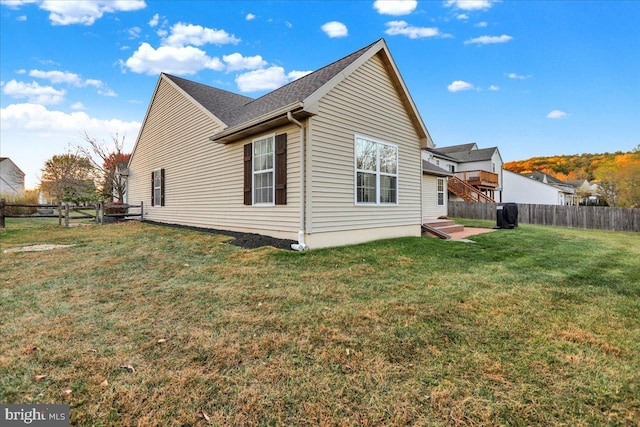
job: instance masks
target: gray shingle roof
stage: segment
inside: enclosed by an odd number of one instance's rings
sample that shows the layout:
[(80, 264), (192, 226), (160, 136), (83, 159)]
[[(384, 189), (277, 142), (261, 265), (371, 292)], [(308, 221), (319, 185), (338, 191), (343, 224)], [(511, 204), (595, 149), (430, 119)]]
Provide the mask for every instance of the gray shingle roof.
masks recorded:
[(497, 147), (492, 147), (488, 148), (467, 151), (449, 152), (448, 155), (457, 159), (461, 162), (470, 162), (477, 161), (490, 160), (497, 149)]
[(438, 176), (453, 176), (454, 174), (440, 167), (425, 160), (422, 160), (422, 169), (424, 174), (426, 174)]
[(174, 76), (164, 74), (200, 104), (223, 122), (230, 128), (237, 126), (296, 102), (302, 101), (317, 90), (364, 54), (376, 42), (361, 49), (311, 73), (258, 98), (254, 99)]
[(468, 144), (463, 144), (451, 146), (441, 147), (436, 147), (436, 148), (439, 152), (447, 154), (455, 152), (469, 151), (473, 149), (476, 145), (476, 143), (466, 143)]

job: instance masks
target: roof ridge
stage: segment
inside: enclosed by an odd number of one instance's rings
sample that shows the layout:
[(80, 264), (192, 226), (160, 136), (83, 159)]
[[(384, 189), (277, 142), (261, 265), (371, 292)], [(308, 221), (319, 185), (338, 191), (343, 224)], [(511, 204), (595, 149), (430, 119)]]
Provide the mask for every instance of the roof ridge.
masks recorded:
[(381, 38), (370, 44), (353, 52), (342, 57), (332, 62), (312, 71), (309, 73), (299, 78), (293, 80), (284, 85), (264, 94), (261, 96), (250, 101), (244, 105), (248, 105), (272, 94), (279, 91), (284, 90), (295, 83), (299, 83), (308, 77), (320, 72), (348, 58), (357, 54), (358, 58), (360, 56), (378, 42), (383, 39)]

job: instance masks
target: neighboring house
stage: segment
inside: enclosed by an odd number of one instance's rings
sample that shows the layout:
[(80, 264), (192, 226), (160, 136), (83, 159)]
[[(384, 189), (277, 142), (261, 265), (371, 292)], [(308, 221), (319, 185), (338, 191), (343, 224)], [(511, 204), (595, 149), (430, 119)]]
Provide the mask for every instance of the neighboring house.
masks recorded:
[(404, 236), (421, 236), (423, 171), (420, 150), (433, 147), (433, 143), (385, 42), (381, 39), (329, 65), (256, 99), (243, 96), (166, 74), (161, 74), (129, 162), (128, 199), (130, 203), (145, 202), (145, 220), (260, 234), (299, 241), (295, 248), (317, 248)]
[(579, 200), (578, 199), (579, 204), (584, 205), (596, 205), (600, 203), (600, 191), (599, 186), (595, 183), (590, 183), (588, 180), (585, 179), (581, 180), (574, 180), (566, 181), (566, 185), (567, 183), (576, 189), (576, 194)]
[(6, 157), (0, 157), (0, 198), (8, 197), (11, 198), (20, 197), (24, 195), (25, 187), (25, 173), (10, 159)]
[(483, 201), (502, 201), (502, 158), (497, 147), (479, 149), (476, 143), (426, 149), (423, 152), (423, 159), (449, 171), (454, 175), (448, 182), (448, 188), (452, 200)]
[(511, 202), (527, 204), (568, 205), (576, 205), (578, 201), (577, 198), (575, 188), (554, 178), (550, 175), (539, 172), (534, 172), (530, 174), (520, 174), (505, 170), (503, 172), (503, 198), (504, 202)]

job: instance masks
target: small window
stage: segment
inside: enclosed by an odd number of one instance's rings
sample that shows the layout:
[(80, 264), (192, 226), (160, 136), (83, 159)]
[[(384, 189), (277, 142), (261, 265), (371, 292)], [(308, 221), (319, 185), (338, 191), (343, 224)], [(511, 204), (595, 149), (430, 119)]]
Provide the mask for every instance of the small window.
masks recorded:
[(364, 137), (355, 136), (355, 178), (356, 204), (398, 204), (398, 147), (391, 144), (372, 140)]
[(440, 206), (444, 206), (444, 187), (445, 189), (444, 182), (445, 180), (442, 178), (438, 178), (437, 181), (437, 205)]
[(164, 196), (165, 176), (165, 169), (157, 169), (152, 172), (151, 204), (153, 206), (164, 206), (164, 202), (165, 198)]
[(455, 173), (455, 166), (454, 164), (450, 164), (449, 166), (449, 170), (451, 173)]

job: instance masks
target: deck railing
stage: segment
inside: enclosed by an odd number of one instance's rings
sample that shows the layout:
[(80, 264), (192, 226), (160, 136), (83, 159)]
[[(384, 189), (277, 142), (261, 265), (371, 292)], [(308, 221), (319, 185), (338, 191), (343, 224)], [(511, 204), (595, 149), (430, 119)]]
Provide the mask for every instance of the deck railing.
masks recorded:
[(499, 185), (499, 178), (498, 174), (490, 172), (483, 170), (473, 170), (469, 171), (463, 171), (455, 172), (455, 176), (461, 180), (464, 181), (473, 186), (479, 186), (497, 188)]

